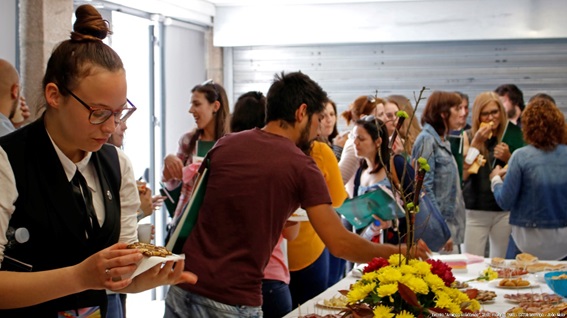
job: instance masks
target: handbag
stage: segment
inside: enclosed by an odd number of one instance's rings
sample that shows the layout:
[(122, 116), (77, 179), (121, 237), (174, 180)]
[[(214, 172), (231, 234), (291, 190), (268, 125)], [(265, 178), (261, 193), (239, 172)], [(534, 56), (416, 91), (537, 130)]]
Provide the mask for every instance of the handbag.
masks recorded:
[[(414, 214), (414, 237), (416, 241), (420, 239), (423, 240), (432, 251), (439, 251), (451, 237), (451, 232), (446, 222), (438, 208), (432, 201), (424, 189), (423, 188), (419, 198), (419, 212)], [(394, 163), (394, 158), (392, 155), (390, 162), (390, 169), (392, 177), (392, 181), (396, 187), (400, 188), (400, 183)], [(411, 166), (407, 165), (406, 169), (413, 169)]]
[(451, 233), (447, 224), (440, 212), (425, 191), (422, 191), (419, 200), (419, 212), (415, 214), (414, 231), (415, 240), (422, 239), (432, 251), (439, 251), (451, 237)]

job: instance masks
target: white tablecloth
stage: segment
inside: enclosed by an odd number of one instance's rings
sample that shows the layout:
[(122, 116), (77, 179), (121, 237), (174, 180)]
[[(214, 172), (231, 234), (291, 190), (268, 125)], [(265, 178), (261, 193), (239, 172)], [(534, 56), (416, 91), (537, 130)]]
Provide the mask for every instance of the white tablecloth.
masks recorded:
[[(494, 302), (481, 305), (482, 309), (493, 312), (502, 313), (517, 305), (508, 301), (503, 297), (505, 294), (524, 293), (546, 293), (553, 294), (552, 290), (534, 274), (529, 274), (522, 278), (531, 282), (535, 286), (531, 288), (514, 290), (508, 289), (503, 289), (496, 287), (496, 281), (486, 282), (469, 282), (470, 288), (476, 288), (480, 290), (493, 290), (497, 295)], [(348, 290), (350, 285), (359, 278), (353, 277), (351, 272), (347, 277), (314, 298), (288, 314), (283, 318), (296, 318), (307, 314), (314, 313), (322, 315), (339, 313), (340, 310), (327, 309), (316, 304), (322, 300), (341, 295), (338, 290)], [(488, 267), (489, 260), (487, 258), (486, 261), (467, 265), (467, 272), (455, 272), (453, 273), (457, 281), (464, 281), (478, 277), (481, 272)], [(542, 261), (550, 264), (567, 263), (567, 262), (549, 261)]]

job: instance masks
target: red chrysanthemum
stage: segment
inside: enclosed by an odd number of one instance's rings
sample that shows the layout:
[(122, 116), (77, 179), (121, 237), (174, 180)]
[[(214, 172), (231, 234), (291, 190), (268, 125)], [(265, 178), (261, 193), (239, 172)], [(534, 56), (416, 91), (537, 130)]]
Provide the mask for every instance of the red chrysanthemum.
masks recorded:
[(364, 268), (363, 272), (364, 274), (367, 273), (378, 270), (383, 267), (388, 266), (389, 266), (389, 261), (383, 258), (373, 258), (371, 262), (369, 262), (367, 266)]
[(447, 287), (450, 287), (453, 282), (455, 281), (455, 277), (453, 276), (451, 267), (442, 261), (429, 259), (429, 260), (425, 261), (431, 265), (431, 272), (436, 275), (440, 277), (444, 282)]

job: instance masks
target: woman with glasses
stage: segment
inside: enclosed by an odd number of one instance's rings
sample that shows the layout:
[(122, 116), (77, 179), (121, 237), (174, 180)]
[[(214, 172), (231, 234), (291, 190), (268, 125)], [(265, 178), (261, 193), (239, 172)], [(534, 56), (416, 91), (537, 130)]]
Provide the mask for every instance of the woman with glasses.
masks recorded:
[[(134, 278), (128, 278), (136, 269), (143, 256), (138, 250), (126, 248), (127, 243), (136, 242), (136, 212), (140, 203), (131, 165), (124, 153), (113, 146), (105, 145), (116, 124), (130, 115), (134, 108), (127, 100), (125, 71), (118, 55), (101, 40), (109, 33), (108, 25), (91, 5), (83, 5), (76, 9), (76, 20), (70, 40), (63, 41), (54, 50), (48, 62), (43, 82), (45, 111), (39, 119), (10, 135), (0, 139), (0, 229), (0, 317), (64, 317), (87, 313), (106, 317), (108, 305), (105, 289), (124, 292), (138, 292), (162, 285), (197, 281), (193, 274), (182, 272), (185, 262), (160, 264)], [(16, 235), (9, 235), (14, 229)]]
[(421, 117), (422, 131), (417, 137), (412, 150), (412, 160), (422, 157), (426, 158), (431, 170), (425, 174), (423, 187), (433, 203), (442, 214), (451, 232), (451, 237), (442, 250), (452, 253), (458, 252), (459, 244), (463, 242), (465, 226), (465, 211), (457, 165), (451, 151), (450, 143), (447, 138), (449, 132), (460, 128), (464, 111), (461, 106), (461, 99), (456, 93), (441, 91), (433, 91), (429, 97)]
[(170, 154), (165, 157), (163, 171), (162, 179), (165, 183), (167, 188), (171, 190), (181, 187), (180, 195), (176, 203), (175, 216), (180, 215), (184, 207), (189, 202), (189, 195), (192, 188), (191, 182), (183, 182), (189, 179), (183, 175), (184, 168), (197, 161), (195, 157), (204, 157), (207, 151), (198, 151), (199, 146), (209, 149), (217, 140), (226, 134), (228, 126), (229, 109), (228, 100), (225, 90), (222, 86), (209, 80), (201, 84), (193, 87), (189, 112), (195, 120), (196, 128), (190, 132), (186, 133), (180, 138), (177, 154)]
[[(464, 251), (471, 254), (485, 256), (485, 249), (487, 241), (489, 241), (489, 256), (505, 258), (508, 240), (511, 230), (509, 223), (509, 211), (503, 211), (497, 203), (491, 190), (489, 175), (492, 169), (496, 164), (504, 166), (510, 157), (510, 151), (515, 151), (501, 141), (507, 126), (508, 120), (505, 109), (497, 94), (493, 92), (483, 92), (475, 98), (472, 110), (472, 127), (464, 133), (463, 192), (466, 209), (466, 227), (464, 245)], [(479, 161), (486, 160), (479, 168)]]

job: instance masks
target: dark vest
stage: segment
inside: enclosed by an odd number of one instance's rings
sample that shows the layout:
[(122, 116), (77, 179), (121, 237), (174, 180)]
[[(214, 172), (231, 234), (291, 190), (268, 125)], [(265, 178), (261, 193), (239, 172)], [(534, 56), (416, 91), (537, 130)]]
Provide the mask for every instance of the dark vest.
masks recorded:
[[(103, 195), (106, 216), (100, 232), (94, 237), (87, 240), (79, 208), (74, 199), (72, 187), (67, 178), (61, 163), (45, 129), (42, 118), (0, 139), (0, 145), (7, 154), (15, 177), (18, 195), (15, 205), (15, 210), (8, 224), (14, 228), (24, 227), (30, 232), (30, 241), (4, 252), (8, 256), (32, 265), (34, 271), (44, 271), (78, 264), (93, 254), (117, 242), (120, 234), (120, 196), (121, 176), (118, 156), (115, 146), (104, 145), (98, 152), (92, 153), (91, 161), (96, 169)], [(56, 299), (34, 306), (14, 310), (0, 311), (0, 317), (57, 317), (57, 312), (95, 306), (100, 306), (104, 317), (106, 312), (107, 302), (105, 290), (88, 290), (83, 292)]]

